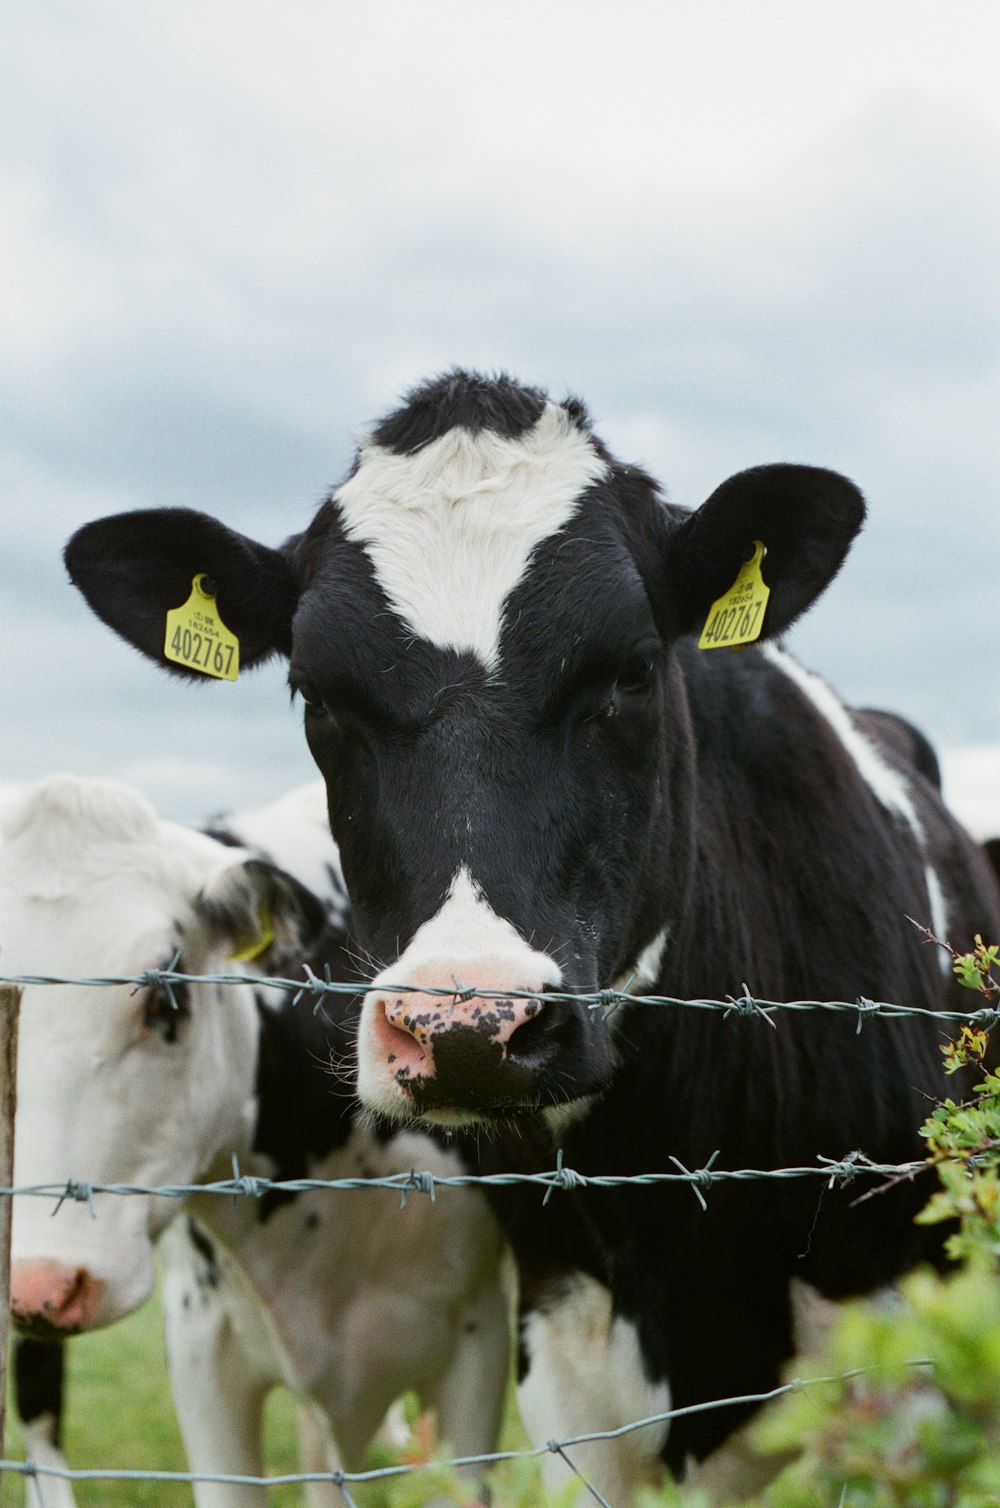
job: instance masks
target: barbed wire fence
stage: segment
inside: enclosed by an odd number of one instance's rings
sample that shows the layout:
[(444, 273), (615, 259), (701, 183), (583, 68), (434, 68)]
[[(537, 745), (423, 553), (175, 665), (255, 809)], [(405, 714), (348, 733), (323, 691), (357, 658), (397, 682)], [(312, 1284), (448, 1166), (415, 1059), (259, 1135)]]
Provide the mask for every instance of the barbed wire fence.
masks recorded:
[[(911, 1179), (929, 1166), (925, 1159), (899, 1164), (879, 1163), (855, 1148), (836, 1158), (819, 1155), (814, 1165), (768, 1169), (715, 1167), (716, 1153), (701, 1168), (689, 1169), (672, 1156), (673, 1169), (630, 1175), (587, 1175), (565, 1165), (560, 1151), (554, 1168), (542, 1172), (444, 1175), (414, 1168), (382, 1177), (274, 1179), (241, 1173), (234, 1153), (231, 1178), (202, 1183), (152, 1186), (93, 1182), (71, 1178), (59, 1183), (15, 1186), (13, 1169), (18, 1011), (22, 990), (29, 985), (131, 986), (134, 990), (162, 986), (176, 1007), (173, 985), (204, 984), (278, 988), (292, 995), (294, 1004), (312, 995), (317, 1013), (328, 995), (357, 996), (363, 986), (319, 977), (306, 967), (304, 980), (242, 973), (190, 974), (173, 967), (113, 976), (0, 975), (0, 1497), (5, 1476), (19, 1475), (33, 1482), (38, 1508), (44, 1508), (43, 1480), (207, 1484), (273, 1488), (323, 1482), (335, 1486), (347, 1508), (358, 1508), (350, 1488), (424, 1470), (426, 1463), (404, 1463), (358, 1471), (303, 1472), (259, 1477), (154, 1470), (76, 1469), (5, 1459), (4, 1409), (10, 1329), (9, 1283), (12, 1199), (46, 1198), (55, 1200), (54, 1214), (67, 1201), (86, 1202), (96, 1218), (96, 1196), (151, 1195), (181, 1200), (195, 1195), (260, 1198), (269, 1193), (395, 1189), (403, 1205), (412, 1193), (434, 1198), (437, 1188), (534, 1186), (546, 1203), (555, 1190), (687, 1184), (704, 1209), (709, 1189), (725, 1182), (778, 1179), (824, 1179), (829, 1189), (859, 1179)], [(934, 1010), (860, 998), (853, 1001), (802, 1000), (782, 1002), (755, 998), (744, 984), (742, 995), (716, 999), (687, 999), (606, 989), (590, 993), (554, 991), (528, 996), (551, 1003), (572, 1001), (607, 1016), (627, 1003), (649, 1008), (689, 1008), (755, 1018), (776, 1030), (778, 1013), (815, 1011), (855, 1015), (859, 1034), (867, 1021), (926, 1018), (988, 1030), (1000, 1023), (1000, 1009), (988, 1007), (967, 1011)], [(628, 1423), (617, 1429), (573, 1435), (535, 1448), (456, 1458), (450, 1464), (458, 1468), (486, 1468), (508, 1461), (558, 1454), (581, 1482), (591, 1501), (613, 1508), (569, 1454), (578, 1446), (600, 1443), (696, 1413), (736, 1406), (758, 1405), (817, 1385), (840, 1383), (887, 1368), (861, 1367), (829, 1376), (796, 1378), (770, 1391), (689, 1405)], [(451, 998), (508, 1000), (527, 997), (528, 992), (491, 990), (456, 984), (452, 988), (398, 984), (383, 989)], [(926, 1369), (932, 1364), (925, 1358), (912, 1358), (905, 1366)]]

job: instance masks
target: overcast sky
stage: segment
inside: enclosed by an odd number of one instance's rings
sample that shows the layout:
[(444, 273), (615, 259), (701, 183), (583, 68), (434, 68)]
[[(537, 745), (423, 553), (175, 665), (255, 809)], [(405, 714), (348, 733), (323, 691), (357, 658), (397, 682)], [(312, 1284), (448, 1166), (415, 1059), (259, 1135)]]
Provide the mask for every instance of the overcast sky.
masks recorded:
[(507, 370), (556, 394), (579, 393), (614, 451), (653, 470), (676, 501), (696, 504), (731, 472), (762, 461), (797, 460), (843, 469), (868, 495), (871, 521), (836, 584), (793, 636), (793, 648), (850, 700), (902, 711), (947, 749), (1000, 743), (1000, 293), (1000, 7), (992, 0), (378, 0), (116, 0), (5, 0), (0, 15), (0, 495), (3, 511), (0, 780), (29, 780), (58, 769), (115, 775), (141, 786), (166, 815), (193, 816), (264, 800), (314, 773), (278, 665), (228, 684), (175, 685), (102, 628), (64, 578), (60, 547), (80, 522), (119, 509), (180, 504), (202, 508), (273, 545), (300, 527), (348, 464), (356, 437), (418, 379), (453, 364)]

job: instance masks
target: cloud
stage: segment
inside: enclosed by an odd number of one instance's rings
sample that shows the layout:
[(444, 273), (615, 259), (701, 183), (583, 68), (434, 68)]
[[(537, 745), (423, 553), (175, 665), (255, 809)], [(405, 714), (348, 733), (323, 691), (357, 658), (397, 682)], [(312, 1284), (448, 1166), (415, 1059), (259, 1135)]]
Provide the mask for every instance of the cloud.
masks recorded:
[[(74, 759), (142, 772), (155, 799), (179, 804), (229, 759), (231, 787), (250, 792), (262, 747), (273, 770), (286, 738), (291, 769), (303, 752), (276, 670), (240, 706), (240, 740), (215, 702), (171, 685), (109, 639), (64, 580), (60, 547), (79, 522), (121, 508), (181, 504), (199, 507), (272, 544), (299, 528), (349, 463), (354, 438), (411, 383), (452, 363), (499, 368), (588, 401), (600, 431), (625, 458), (647, 463), (679, 501), (699, 502), (729, 473), (761, 461), (796, 458), (845, 469), (869, 495), (872, 518), (843, 575), (794, 636), (804, 656), (851, 698), (908, 712), (940, 741), (1000, 738), (1000, 706), (979, 691), (991, 649), (985, 562), (1000, 544), (997, 492), (997, 40), (991, 5), (895, 3), (618, 4), (509, 1), (503, 6), (299, 3), (289, 12), (255, 0), (214, 0), (211, 7), (10, 0), (0, 78), (0, 179), (6, 240), (0, 333), (11, 356), (0, 371), (0, 460), (10, 594), (0, 692), (20, 713), (5, 739), (0, 778), (27, 778)], [(172, 744), (197, 705), (195, 745)]]

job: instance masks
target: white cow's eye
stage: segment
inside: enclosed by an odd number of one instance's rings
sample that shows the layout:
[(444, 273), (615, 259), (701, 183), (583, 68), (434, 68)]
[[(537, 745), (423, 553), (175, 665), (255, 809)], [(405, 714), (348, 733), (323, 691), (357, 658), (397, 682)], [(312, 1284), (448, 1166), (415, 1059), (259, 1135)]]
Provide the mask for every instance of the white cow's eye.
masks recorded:
[(158, 982), (148, 988), (143, 1000), (142, 1023), (145, 1031), (155, 1031), (168, 1045), (177, 1042), (182, 1025), (191, 1017), (187, 984), (182, 982), (166, 983)]

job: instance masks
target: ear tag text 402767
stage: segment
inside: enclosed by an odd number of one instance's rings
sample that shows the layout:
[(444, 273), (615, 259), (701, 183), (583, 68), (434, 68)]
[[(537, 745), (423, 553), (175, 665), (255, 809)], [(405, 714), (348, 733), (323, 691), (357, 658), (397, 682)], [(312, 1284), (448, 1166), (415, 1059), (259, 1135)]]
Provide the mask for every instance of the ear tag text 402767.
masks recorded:
[(770, 592), (761, 575), (761, 564), (766, 552), (764, 544), (755, 539), (753, 555), (742, 565), (732, 586), (711, 605), (699, 642), (699, 649), (712, 649), (725, 647), (736, 648), (753, 642), (760, 636)]
[(239, 643), (237, 637), (221, 621), (212, 584), (207, 576), (199, 574), (193, 578), (190, 596), (183, 605), (167, 612), (164, 651), (166, 659), (202, 674), (232, 681), (237, 680), (239, 665)]

